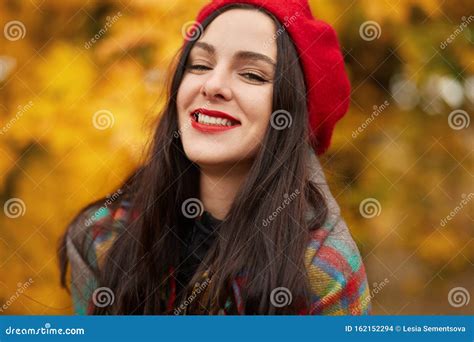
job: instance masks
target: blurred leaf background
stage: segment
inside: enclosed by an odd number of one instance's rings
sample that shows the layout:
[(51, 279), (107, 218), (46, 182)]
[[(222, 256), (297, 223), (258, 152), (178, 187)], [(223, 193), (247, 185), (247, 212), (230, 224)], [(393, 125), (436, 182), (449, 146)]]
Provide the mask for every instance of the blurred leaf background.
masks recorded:
[[(338, 32), (351, 80), (353, 92), (350, 113), (338, 124), (330, 151), (321, 158), (331, 186), (366, 263), (375, 314), (473, 314), (474, 288), (473, 195), (473, 125), (471, 121), (474, 104), (473, 2), (468, 0), (380, 0), (311, 0), (313, 15), (332, 24)], [(1, 314), (66, 314), (72, 312), (70, 297), (59, 286), (59, 274), (55, 251), (58, 238), (78, 210), (93, 200), (113, 192), (124, 178), (139, 162), (153, 122), (163, 103), (163, 89), (172, 60), (183, 41), (182, 29), (206, 2), (201, 0), (106, 0), (102, 1), (70, 0), (2, 0), (0, 4), (0, 101), (0, 203), (4, 210), (0, 214), (0, 300)], [(98, 129), (93, 117), (96, 112), (107, 113), (104, 129)], [(20, 201), (15, 213), (5, 211), (12, 200)], [(453, 210), (456, 215), (441, 224)]]

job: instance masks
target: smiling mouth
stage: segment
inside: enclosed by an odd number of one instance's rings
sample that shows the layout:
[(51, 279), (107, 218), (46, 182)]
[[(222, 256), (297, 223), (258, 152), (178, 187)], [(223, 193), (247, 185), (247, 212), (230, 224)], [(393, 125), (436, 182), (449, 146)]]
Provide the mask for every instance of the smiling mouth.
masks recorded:
[(232, 127), (242, 125), (239, 121), (227, 114), (222, 112), (206, 110), (204, 109), (199, 109), (192, 112), (191, 115), (193, 121), (202, 125), (220, 127)]

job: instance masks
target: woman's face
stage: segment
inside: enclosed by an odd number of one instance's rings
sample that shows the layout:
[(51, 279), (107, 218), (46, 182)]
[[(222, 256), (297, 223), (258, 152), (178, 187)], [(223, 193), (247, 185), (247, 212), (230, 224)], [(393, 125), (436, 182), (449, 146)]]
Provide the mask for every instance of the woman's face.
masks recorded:
[(177, 100), (179, 127), (184, 150), (189, 159), (201, 166), (233, 164), (251, 160), (255, 157), (270, 121), (272, 106), (273, 83), (277, 54), (276, 42), (274, 38), (275, 28), (273, 20), (261, 12), (245, 9), (231, 9), (215, 18), (196, 42), (189, 55), (185, 74), (178, 91)]

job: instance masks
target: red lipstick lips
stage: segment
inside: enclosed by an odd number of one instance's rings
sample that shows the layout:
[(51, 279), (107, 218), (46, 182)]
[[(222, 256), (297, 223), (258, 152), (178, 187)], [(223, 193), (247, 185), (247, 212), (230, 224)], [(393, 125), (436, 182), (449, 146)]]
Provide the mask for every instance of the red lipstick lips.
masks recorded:
[[(209, 133), (213, 133), (225, 131), (235, 128), (241, 125), (240, 121), (228, 114), (223, 112), (205, 109), (203, 108), (199, 108), (194, 110), (190, 113), (191, 121), (191, 125), (196, 129), (203, 132)], [(205, 122), (202, 120), (198, 121), (198, 113), (206, 116), (212, 118), (212, 119)], [(219, 123), (216, 122), (212, 123), (208, 121), (217, 120), (213, 118), (220, 118)], [(225, 122), (230, 122), (231, 125), (226, 124)]]

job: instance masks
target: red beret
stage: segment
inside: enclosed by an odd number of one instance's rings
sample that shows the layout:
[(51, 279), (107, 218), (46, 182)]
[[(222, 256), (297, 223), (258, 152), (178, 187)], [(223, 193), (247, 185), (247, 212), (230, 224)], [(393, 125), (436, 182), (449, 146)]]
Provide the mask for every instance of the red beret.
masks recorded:
[(313, 17), (307, 0), (241, 0), (237, 1), (227, 0), (213, 0), (200, 11), (196, 20), (200, 24), (213, 12), (226, 5), (240, 3), (250, 4), (266, 10), (274, 15), (281, 23), (293, 41), (296, 47), (303, 70), (307, 89), (307, 100), (312, 146), (318, 154), (322, 154), (329, 148), (333, 129), (337, 121), (343, 117), (348, 109), (350, 98), (350, 84), (344, 68), (343, 58), (335, 31), (330, 25)]

